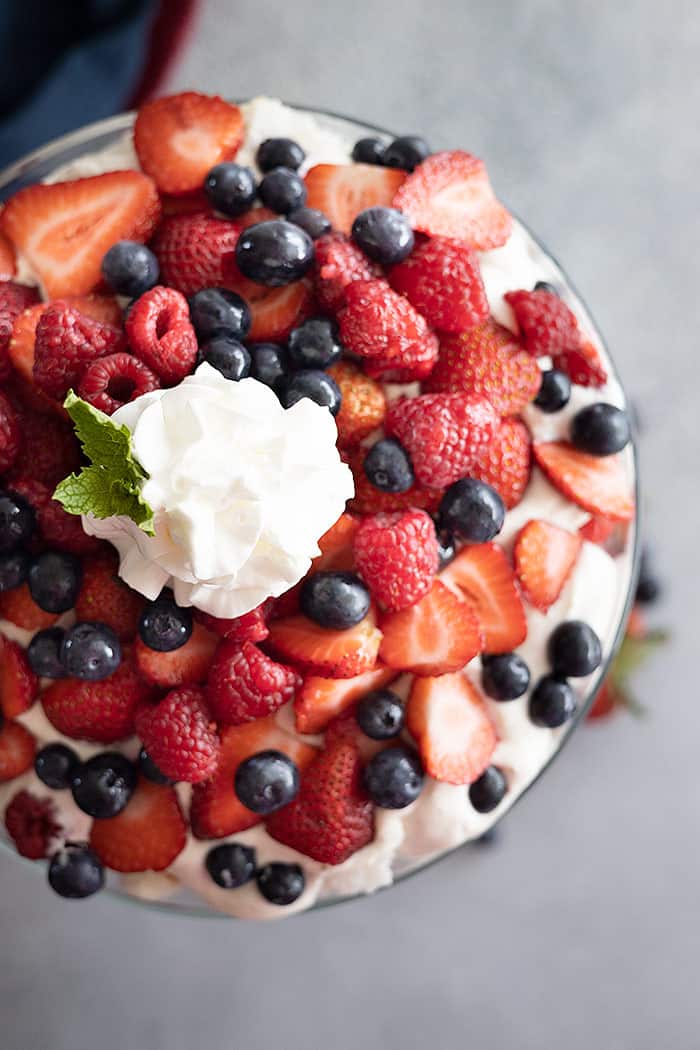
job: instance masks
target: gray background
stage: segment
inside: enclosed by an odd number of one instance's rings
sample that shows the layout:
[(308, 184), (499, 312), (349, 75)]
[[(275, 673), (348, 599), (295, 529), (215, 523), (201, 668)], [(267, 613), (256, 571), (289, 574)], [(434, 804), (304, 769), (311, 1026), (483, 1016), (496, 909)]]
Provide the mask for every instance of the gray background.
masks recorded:
[(44, 893), (40, 875), (0, 855), (0, 1009), (2, 1050), (268, 1050), (443, 1048), (569, 1050), (684, 1050), (698, 1045), (698, 743), (696, 565), (698, 364), (697, 329), (700, 141), (698, 137), (700, 16), (694, 0), (638, 0), (622, 4), (591, 0), (432, 0), (261, 3), (206, 0), (197, 33), (173, 84), (243, 96), (263, 91), (303, 103), (322, 104), (408, 132), (421, 130), (437, 145), (465, 146), (486, 157), (496, 186), (565, 263), (597, 316), (641, 410), (649, 530), (662, 547), (662, 567), (673, 583), (658, 616), (673, 626), (674, 641), (636, 684), (650, 715), (638, 725), (627, 718), (579, 732), (563, 758), (505, 822), (498, 844), (464, 850), (415, 880), (371, 899), (271, 926), (171, 918), (103, 899), (74, 905)]

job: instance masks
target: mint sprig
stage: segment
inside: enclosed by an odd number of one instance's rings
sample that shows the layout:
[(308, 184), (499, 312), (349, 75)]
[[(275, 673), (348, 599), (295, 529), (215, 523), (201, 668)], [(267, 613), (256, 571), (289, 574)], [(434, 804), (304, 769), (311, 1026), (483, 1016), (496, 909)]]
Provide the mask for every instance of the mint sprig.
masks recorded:
[(63, 480), (54, 491), (54, 498), (61, 503), (67, 512), (76, 515), (90, 514), (101, 519), (119, 515), (129, 517), (147, 534), (154, 535), (154, 512), (142, 496), (142, 487), (148, 476), (134, 455), (130, 430), (126, 426), (114, 423), (110, 417), (79, 397), (71, 389), (63, 403), (73, 423), (84, 452), (92, 464)]

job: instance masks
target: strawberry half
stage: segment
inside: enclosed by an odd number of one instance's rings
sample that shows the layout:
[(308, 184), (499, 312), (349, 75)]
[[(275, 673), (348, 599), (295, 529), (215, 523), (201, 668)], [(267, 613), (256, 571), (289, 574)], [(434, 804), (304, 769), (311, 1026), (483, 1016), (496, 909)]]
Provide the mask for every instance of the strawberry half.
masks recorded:
[(453, 784), (469, 784), (478, 778), (488, 766), (497, 742), (496, 731), (488, 716), (486, 705), (481, 695), (466, 675), (457, 673), (444, 675), (438, 678), (421, 678), (414, 681), (406, 709), (407, 727), (417, 741), (425, 770), (436, 780)]
[(356, 163), (346, 165), (318, 164), (308, 171), (304, 179), (307, 190), (306, 206), (321, 210), (329, 219), (334, 229), (349, 235), (355, 218), (361, 211), (374, 206), (390, 206), (397, 192), (406, 179), (406, 173), (398, 169)]
[(352, 569), (354, 564), (353, 551), (354, 540), (359, 524), (358, 520), (348, 513), (343, 513), (340, 517), (320, 539), (318, 543), (321, 553), (312, 561), (312, 571), (331, 570), (343, 571)]
[(495, 542), (465, 546), (442, 574), (441, 578), (458, 587), (473, 608), (483, 637), (483, 651), (490, 653), (510, 652), (523, 642), (528, 634), (524, 607), (518, 589), (514, 573), (504, 552)]
[(465, 666), (481, 650), (481, 637), (479, 625), (471, 605), (459, 598), (440, 581), (436, 579), (430, 592), (417, 603), (406, 609), (385, 615), (381, 621), (383, 637), (380, 649), (380, 658), (386, 665), (395, 669), (409, 671), (422, 676), (436, 676), (455, 671)]
[(192, 215), (178, 215), (166, 218), (161, 224), (153, 240), (151, 247), (158, 258), (162, 282), (188, 296), (204, 288), (222, 286), (224, 282), (224, 258), (234, 252), (242, 227), (237, 223), (199, 213)]
[(141, 778), (127, 805), (117, 816), (106, 819), (94, 819), (90, 834), (90, 845), (105, 866), (120, 872), (161, 871), (168, 867), (183, 849), (186, 843), (186, 824), (178, 802), (177, 794), (171, 787), (158, 785)]
[(195, 621), (191, 636), (185, 644), (178, 649), (167, 652), (161, 652), (151, 649), (137, 636), (134, 647), (136, 662), (139, 673), (146, 682), (169, 689), (182, 685), (197, 684), (205, 681), (219, 640), (219, 638)]
[(371, 610), (366, 617), (356, 625), (345, 630), (333, 630), (321, 627), (306, 617), (301, 615), (280, 619), (270, 624), (270, 633), (267, 644), (283, 659), (298, 665), (301, 670), (310, 674), (333, 678), (351, 678), (375, 668), (382, 632), (377, 628), (375, 614)]
[(16, 642), (4, 637), (1, 642), (0, 655), (0, 709), (4, 717), (10, 719), (15, 718), (31, 707), (37, 697), (38, 685), (36, 676), (29, 664), (24, 650)]
[(605, 516), (618, 521), (628, 521), (634, 517), (635, 505), (630, 490), (630, 485), (618, 456), (599, 457), (580, 451), (567, 442), (546, 442), (533, 445), (535, 460), (552, 484), (562, 492), (567, 498), (593, 514)]
[(522, 500), (530, 479), (532, 458), (531, 447), (532, 443), (529, 431), (521, 421), (514, 419), (505, 419), (501, 423), (491, 441), (478, 452), (476, 459), (469, 471), (470, 476), (491, 485), (500, 495), (507, 509), (513, 508)]
[(36, 741), (34, 737), (24, 726), (17, 722), (6, 720), (0, 728), (0, 783), (4, 783), (17, 777), (26, 772), (33, 764), (36, 747)]
[(384, 687), (396, 678), (398, 672), (390, 668), (379, 667), (354, 678), (338, 679), (311, 676), (306, 678), (294, 701), (295, 724), (298, 732), (304, 734), (314, 734), (323, 731), (332, 719), (341, 714), (350, 706), (369, 692)]
[(434, 328), (447, 332), (457, 333), (471, 329), (488, 318), (489, 307), (476, 253), (466, 242), (446, 237), (435, 237), (418, 243), (407, 259), (390, 269), (388, 277), (393, 288), (403, 294)]
[(518, 534), (514, 550), (515, 570), (524, 595), (529, 602), (542, 612), (546, 612), (558, 598), (576, 563), (583, 544), (581, 536), (541, 520), (531, 520)]

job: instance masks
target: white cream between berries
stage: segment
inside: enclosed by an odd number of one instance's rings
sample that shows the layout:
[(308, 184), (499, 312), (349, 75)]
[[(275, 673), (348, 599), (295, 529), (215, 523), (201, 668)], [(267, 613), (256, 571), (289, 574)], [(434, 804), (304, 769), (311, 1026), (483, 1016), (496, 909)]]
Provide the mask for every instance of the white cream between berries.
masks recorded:
[[(467, 785), (444, 784), (427, 776), (419, 798), (405, 809), (374, 809), (374, 839), (338, 865), (321, 864), (272, 838), (261, 824), (213, 842), (187, 835), (187, 845), (164, 872), (127, 875), (122, 881), (125, 892), (149, 898), (171, 895), (186, 886), (218, 910), (246, 917), (275, 917), (308, 907), (318, 900), (372, 891), (391, 882), (395, 876), (483, 833), (516, 800), (557, 749), (567, 726), (551, 729), (534, 725), (528, 716), (528, 693), (506, 703), (483, 699), (498, 739), (488, 763), (505, 772), (508, 790), (500, 803), (488, 813), (480, 813), (470, 804)], [(601, 546), (585, 541), (560, 595), (545, 614), (526, 603), (527, 637), (517, 650), (529, 666), (533, 683), (548, 672), (547, 642), (555, 626), (571, 619), (584, 621), (597, 633), (607, 656), (623, 611), (629, 570), (629, 539), (625, 551), (613, 559)], [(584, 336), (592, 342), (609, 373), (611, 364), (584, 308), (567, 287), (562, 274), (516, 221), (506, 245), (479, 254), (479, 261), (492, 317), (514, 332), (519, 329), (502, 294), (544, 281), (552, 282), (575, 313)], [(252, 165), (258, 145), (269, 136), (282, 135), (296, 140), (307, 153), (303, 172), (318, 164), (348, 163), (352, 140), (344, 124), (290, 109), (273, 100), (257, 100), (244, 106), (245, 138), (235, 160)], [(285, 909), (263, 900), (253, 880), (235, 890), (220, 889), (211, 879), (203, 862), (210, 848), (228, 840), (255, 848), (258, 865), (279, 862), (300, 864), (306, 877), (304, 892)], [(510, 556), (517, 534), (530, 520), (541, 520), (573, 533), (586, 524), (591, 515), (556, 489), (535, 466), (523, 499), (508, 513), (496, 541)], [(551, 416), (530, 405), (522, 412), (534, 442), (554, 442), (568, 439), (570, 421), (581, 408), (601, 402), (624, 407), (624, 398), (617, 382), (612, 377), (601, 387), (574, 386), (567, 408)], [(3, 805), (24, 786), (39, 797), (50, 795), (58, 810), (64, 839), (86, 839), (90, 822), (66, 792), (49, 792), (32, 772), (1, 788)], [(40, 744), (61, 740), (84, 759), (114, 747), (134, 758), (139, 748), (139, 741), (95, 746), (60, 737), (37, 704), (17, 719), (32, 730)], [(107, 152), (83, 158), (51, 176), (60, 179), (138, 166), (129, 135)], [(274, 717), (281, 733), (299, 741), (292, 704), (286, 704)], [(26, 646), (31, 635), (5, 620), (0, 625), (4, 634)], [(481, 661), (476, 655), (463, 671), (481, 692)], [(405, 699), (413, 677), (403, 673), (389, 687)], [(630, 488), (634, 471), (629, 447), (619, 457)], [(415, 393), (415, 387), (384, 383), (388, 397)], [(572, 682), (578, 697), (585, 696), (591, 677), (581, 677)], [(181, 783), (176, 787), (186, 813), (191, 787)], [(19, 279), (31, 283), (33, 274), (20, 257)], [(322, 744), (321, 735), (305, 735), (302, 740), (311, 745)], [(379, 436), (374, 432), (362, 441), (367, 448)], [(453, 587), (448, 567), (444, 576)], [(61, 622), (70, 623), (70, 612)]]

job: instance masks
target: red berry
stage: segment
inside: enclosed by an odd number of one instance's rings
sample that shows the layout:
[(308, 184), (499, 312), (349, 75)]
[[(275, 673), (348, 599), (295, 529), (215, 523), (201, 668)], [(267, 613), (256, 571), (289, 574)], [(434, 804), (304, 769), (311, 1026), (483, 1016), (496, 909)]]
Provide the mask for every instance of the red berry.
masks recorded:
[(23, 648), (8, 638), (2, 638), (0, 649), (0, 709), (4, 717), (10, 719), (15, 718), (30, 708), (36, 699), (38, 688), (37, 678), (30, 666)]
[(145, 703), (140, 706), (136, 714), (136, 729), (150, 758), (165, 775), (173, 779), (193, 783), (206, 780), (214, 773), (219, 758), (220, 742), (202, 689), (190, 686), (173, 690), (156, 704)]
[(51, 547), (70, 552), (79, 556), (100, 550), (100, 541), (95, 537), (87, 535), (83, 530), (80, 517), (66, 512), (61, 504), (52, 498), (51, 491), (46, 485), (32, 479), (13, 477), (9, 488), (20, 495), (32, 505), (35, 511), (39, 534), (44, 543)]
[(186, 826), (175, 791), (171, 787), (158, 785), (142, 778), (124, 810), (114, 817), (94, 820), (90, 834), (90, 845), (105, 866), (120, 872), (161, 871), (170, 866), (186, 845)]
[(554, 366), (568, 375), (573, 383), (583, 386), (603, 386), (607, 382), (608, 374), (599, 352), (592, 343), (583, 340), (578, 348), (560, 352), (554, 355), (553, 360)]
[(78, 395), (106, 414), (111, 415), (124, 404), (148, 392), (158, 389), (161, 385), (159, 379), (149, 367), (129, 353), (121, 352), (103, 357), (88, 366), (82, 376), (78, 389)]
[(331, 678), (352, 678), (375, 667), (382, 635), (376, 626), (374, 613), (371, 609), (367, 616), (354, 626), (345, 630), (335, 630), (321, 627), (303, 615), (291, 616), (270, 623), (269, 647), (283, 659), (298, 665), (301, 670), (313, 674)]
[(121, 350), (124, 344), (124, 336), (120, 331), (88, 317), (72, 306), (60, 300), (49, 305), (40, 316), (36, 330), (35, 355), (33, 374), (36, 385), (47, 395), (61, 401), (70, 388), (76, 386), (86, 367), (96, 359)]
[(370, 280), (381, 275), (380, 267), (366, 258), (357, 246), (341, 233), (329, 233), (319, 238), (315, 243), (315, 291), (320, 306), (324, 311), (336, 315), (346, 304), (346, 287), (353, 282), (360, 280)]
[(233, 619), (224, 619), (213, 616), (200, 610), (194, 610), (195, 617), (200, 624), (208, 630), (241, 646), (245, 641), (256, 642), (264, 640), (268, 635), (266, 608), (264, 604), (249, 612)]
[(198, 348), (196, 336), (190, 321), (189, 308), (184, 295), (174, 289), (157, 286), (145, 293), (135, 302), (126, 321), (126, 330), (130, 345), (135, 355), (157, 374), (165, 385), (175, 385), (194, 369)]
[(73, 428), (69, 422), (55, 415), (40, 414), (32, 408), (15, 403), (18, 417), (21, 437), (20, 448), (11, 473), (11, 478), (30, 478), (43, 484), (52, 492), (58, 483), (70, 474), (79, 469), (81, 461), (80, 447)]
[(28, 585), (24, 583), (18, 587), (0, 594), (0, 618), (6, 619), (17, 626), (29, 631), (36, 631), (50, 626), (57, 620), (57, 614), (44, 611), (33, 600)]
[(225, 641), (219, 646), (207, 679), (206, 696), (210, 708), (217, 721), (224, 724), (237, 725), (267, 716), (292, 699), (300, 680), (296, 672), (284, 665), (274, 661), (251, 642), (245, 642), (241, 645), (234, 641)]
[(307, 206), (321, 210), (329, 219), (333, 227), (346, 235), (350, 234), (353, 221), (360, 212), (370, 207), (391, 205), (394, 196), (406, 178), (405, 171), (360, 163), (347, 164), (317, 164), (308, 171), (304, 179), (308, 193)]
[(477, 254), (466, 242), (447, 237), (434, 237), (417, 244), (408, 258), (391, 269), (388, 276), (393, 288), (406, 296), (411, 303), (433, 327), (442, 331), (456, 333), (468, 330), (485, 320), (489, 314), (489, 306), (481, 276)]
[(198, 684), (205, 681), (219, 640), (218, 636), (205, 629), (200, 623), (195, 622), (191, 636), (184, 645), (174, 650), (162, 652), (151, 649), (137, 636), (135, 643), (135, 655), (139, 673), (148, 683), (170, 689), (182, 685)]
[(498, 740), (496, 732), (489, 718), (485, 700), (465, 674), (457, 673), (434, 678), (417, 678), (413, 684), (406, 711), (408, 729), (417, 740), (426, 772), (437, 780), (453, 784), (469, 784), (478, 778), (489, 764)]
[(436, 676), (462, 669), (481, 649), (481, 634), (478, 621), (470, 605), (459, 598), (439, 580), (435, 580), (430, 592), (409, 608), (387, 613), (380, 619), (383, 637), (380, 649), (380, 657), (383, 663), (397, 670), (409, 671), (419, 676)]
[(316, 676), (307, 676), (294, 701), (295, 724), (298, 732), (302, 734), (311, 734), (323, 731), (332, 719), (340, 715), (350, 706), (372, 690), (381, 688), (387, 685), (397, 677), (398, 672), (385, 666), (377, 668), (359, 676), (347, 679), (335, 679)]
[(602, 515), (618, 521), (629, 521), (634, 517), (635, 507), (629, 479), (618, 456), (597, 457), (580, 451), (567, 442), (546, 442), (533, 445), (533, 453), (536, 461), (551, 483), (569, 499), (594, 515)]
[(241, 224), (200, 213), (190, 215), (176, 215), (164, 220), (158, 230), (151, 246), (158, 258), (162, 280), (168, 285), (189, 296), (207, 287), (218, 287), (225, 284), (224, 259), (234, 253), (241, 228)]
[(52, 844), (62, 832), (56, 808), (51, 798), (38, 798), (26, 790), (21, 790), (12, 798), (5, 812), (5, 827), (19, 854), (31, 860), (38, 860), (48, 856)]
[(543, 520), (530, 520), (520, 531), (515, 542), (514, 557), (516, 573), (525, 598), (540, 611), (545, 612), (559, 597), (565, 584), (573, 570), (583, 545), (583, 538), (577, 533), (572, 533)]
[(1, 280), (0, 285), (0, 379), (7, 378), (11, 370), (11, 363), (8, 354), (9, 345), (15, 320), (26, 309), (38, 302), (39, 296), (36, 288), (16, 283), (10, 280)]
[(437, 510), (443, 492), (436, 488), (427, 488), (416, 485), (404, 493), (390, 493), (377, 489), (368, 479), (363, 466), (367, 449), (360, 448), (348, 454), (347, 461), (352, 471), (355, 485), (355, 496), (349, 505), (350, 509), (362, 514), (387, 513), (395, 511), (422, 507), (430, 512)]
[(383, 280), (360, 280), (350, 284), (345, 288), (346, 306), (340, 316), (340, 333), (343, 344), (358, 356), (379, 362), (385, 367), (407, 368), (416, 360), (422, 360), (428, 350), (437, 354), (438, 343), (423, 317), (417, 313), (408, 301), (390, 288)]
[(431, 590), (438, 565), (438, 544), (434, 524), (428, 514), (421, 510), (411, 510), (392, 514), (382, 514), (367, 518), (361, 523), (355, 537), (354, 546), (356, 568), (367, 582), (373, 596), (382, 607), (389, 610), (398, 610), (413, 605)]
[(22, 725), (18, 722), (6, 720), (0, 728), (0, 784), (9, 781), (23, 774), (33, 765), (36, 748), (36, 741), (33, 735)]
[(576, 317), (570, 309), (556, 294), (543, 290), (534, 291), (518, 290), (504, 294), (504, 298), (513, 309), (525, 348), (534, 356), (555, 356), (571, 351), (579, 350), (581, 337)]
[(76, 616), (79, 621), (98, 621), (106, 624), (114, 630), (122, 641), (129, 641), (135, 636), (144, 604), (144, 598), (125, 584), (118, 574), (119, 560), (115, 552), (107, 546), (84, 560), (81, 586), (75, 605)]
[(5, 280), (11, 279), (16, 274), (16, 255), (12, 243), (4, 234), (0, 233), (0, 279)]
[(14, 408), (5, 394), (0, 391), (0, 473), (6, 473), (13, 465), (19, 452), (21, 437), (19, 423)]
[(531, 469), (531, 439), (528, 429), (521, 421), (513, 419), (502, 420), (491, 441), (480, 449), (475, 460), (470, 469), (470, 476), (489, 484), (499, 493), (507, 509), (515, 507), (522, 499), (530, 479)]
[(482, 641), (481, 650), (490, 653), (509, 652), (524, 642), (527, 636), (527, 624), (525, 612), (512, 567), (503, 549), (495, 543), (469, 544), (461, 550), (441, 575), (441, 579), (451, 585), (456, 586), (471, 606), (478, 622)]

